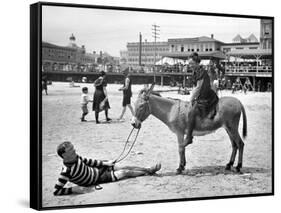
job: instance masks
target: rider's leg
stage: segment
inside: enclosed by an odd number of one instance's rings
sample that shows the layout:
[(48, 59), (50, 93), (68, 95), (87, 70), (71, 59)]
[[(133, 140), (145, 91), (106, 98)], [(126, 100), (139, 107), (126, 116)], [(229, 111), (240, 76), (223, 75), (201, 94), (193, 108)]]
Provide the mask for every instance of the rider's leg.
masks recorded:
[(193, 130), (195, 126), (196, 109), (194, 108), (197, 106), (192, 106), (189, 112), (188, 113), (186, 125), (187, 133), (185, 140), (185, 145), (191, 144), (193, 139), (192, 132), (193, 134)]

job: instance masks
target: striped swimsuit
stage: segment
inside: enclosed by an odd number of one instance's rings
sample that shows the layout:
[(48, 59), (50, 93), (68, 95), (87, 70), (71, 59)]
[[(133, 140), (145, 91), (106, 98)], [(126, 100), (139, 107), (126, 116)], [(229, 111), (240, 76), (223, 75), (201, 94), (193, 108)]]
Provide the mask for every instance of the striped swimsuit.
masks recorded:
[(83, 158), (79, 155), (78, 158), (76, 162), (70, 165), (64, 165), (61, 172), (55, 187), (54, 195), (65, 195), (72, 194), (72, 187), (64, 187), (65, 185), (68, 181), (77, 185), (80, 186), (86, 187), (96, 185), (100, 175), (100, 171), (99, 169), (105, 168), (105, 167), (102, 162), (103, 161)]

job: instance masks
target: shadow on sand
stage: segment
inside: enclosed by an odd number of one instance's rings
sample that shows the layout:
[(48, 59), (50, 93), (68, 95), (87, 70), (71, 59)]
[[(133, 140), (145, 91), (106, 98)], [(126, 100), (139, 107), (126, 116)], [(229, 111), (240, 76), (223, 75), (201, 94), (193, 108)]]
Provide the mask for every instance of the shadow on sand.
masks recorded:
[[(99, 121), (101, 122), (97, 125), (104, 124), (112, 124), (123, 123), (126, 121), (124, 120), (120, 120), (114, 119), (108, 122), (109, 121)], [(88, 121), (84, 123), (94, 123), (97, 121), (93, 120), (88, 120)]]
[[(204, 176), (213, 176), (221, 174), (227, 175), (231, 174), (234, 175), (238, 175), (258, 173), (269, 173), (272, 171), (269, 169), (260, 168), (248, 167), (244, 167), (242, 168), (240, 173), (237, 173), (233, 167), (231, 171), (229, 171), (225, 170), (225, 166), (207, 166), (203, 167), (193, 167), (192, 169), (184, 170), (181, 175), (193, 176), (197, 177)], [(167, 172), (161, 173), (157, 176), (177, 176), (176, 171), (172, 172)]]

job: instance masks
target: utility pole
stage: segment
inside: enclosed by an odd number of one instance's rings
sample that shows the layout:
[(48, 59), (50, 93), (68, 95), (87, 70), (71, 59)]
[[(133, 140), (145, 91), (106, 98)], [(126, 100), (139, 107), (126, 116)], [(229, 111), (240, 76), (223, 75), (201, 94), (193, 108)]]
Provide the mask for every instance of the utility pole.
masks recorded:
[(159, 35), (160, 30), (159, 28), (161, 27), (155, 24), (151, 26), (153, 27), (152, 30), (152, 36), (154, 39), (154, 66), (156, 63), (156, 39), (159, 38), (161, 37), (159, 37), (160, 33)]
[(155, 24), (153, 24), (152, 27), (153, 27), (152, 30), (152, 36), (154, 39), (154, 62), (153, 66), (154, 76), (154, 83), (156, 83), (156, 77), (155, 72), (156, 72), (155, 68), (156, 62), (156, 39), (161, 37), (159, 37), (160, 33), (159, 35), (160, 30), (159, 28), (161, 27)]
[(142, 57), (141, 59), (142, 51), (142, 36), (140, 32), (139, 37), (139, 65), (141, 68), (142, 62), (141, 63)]

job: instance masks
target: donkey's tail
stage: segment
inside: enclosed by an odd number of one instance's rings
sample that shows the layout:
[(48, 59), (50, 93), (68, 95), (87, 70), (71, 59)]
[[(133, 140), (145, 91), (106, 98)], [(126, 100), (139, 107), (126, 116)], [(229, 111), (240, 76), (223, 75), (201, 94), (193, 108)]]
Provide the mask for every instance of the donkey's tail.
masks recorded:
[(244, 138), (247, 136), (247, 118), (244, 106), (241, 104), (242, 113), (243, 119), (243, 133), (242, 131), (243, 135), (243, 139)]

